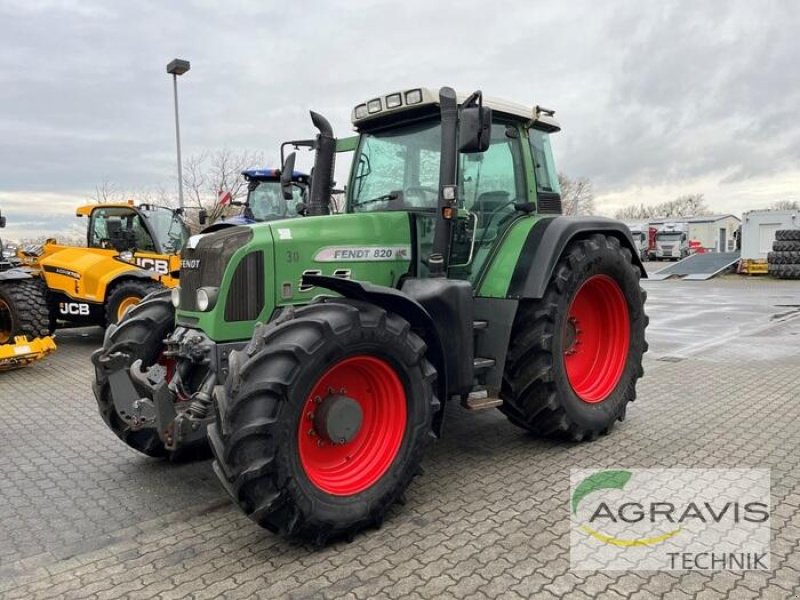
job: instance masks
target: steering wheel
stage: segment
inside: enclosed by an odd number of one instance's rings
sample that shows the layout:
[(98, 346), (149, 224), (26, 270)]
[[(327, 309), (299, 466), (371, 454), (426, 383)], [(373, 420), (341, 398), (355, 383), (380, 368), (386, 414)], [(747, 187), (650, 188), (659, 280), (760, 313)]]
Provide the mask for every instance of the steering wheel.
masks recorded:
[(430, 207), (431, 205), (428, 194), (433, 195), (434, 199), (433, 205), (435, 205), (435, 199), (438, 195), (438, 191), (435, 187), (427, 186), (409, 186), (403, 191), (404, 198), (407, 204), (413, 207)]

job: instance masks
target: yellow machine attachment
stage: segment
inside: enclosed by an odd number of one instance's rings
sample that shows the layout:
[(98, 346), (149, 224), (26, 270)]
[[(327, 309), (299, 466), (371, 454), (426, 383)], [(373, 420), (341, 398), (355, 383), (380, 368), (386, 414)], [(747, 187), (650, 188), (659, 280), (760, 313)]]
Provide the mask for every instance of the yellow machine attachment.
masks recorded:
[(0, 371), (5, 371), (26, 366), (38, 360), (42, 359), (50, 353), (56, 350), (56, 345), (52, 337), (48, 337), (36, 338), (30, 341), (24, 336), (19, 336), (14, 338), (14, 343), (0, 345)]

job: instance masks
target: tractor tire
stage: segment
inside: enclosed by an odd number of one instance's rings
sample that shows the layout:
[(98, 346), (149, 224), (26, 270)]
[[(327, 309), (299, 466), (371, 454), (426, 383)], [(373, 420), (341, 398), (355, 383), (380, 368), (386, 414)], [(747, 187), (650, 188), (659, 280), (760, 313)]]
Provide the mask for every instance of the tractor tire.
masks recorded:
[(501, 394), (505, 402), (500, 408), (513, 423), (537, 435), (565, 438), (575, 441), (592, 440), (611, 431), (616, 421), (624, 419), (628, 403), (636, 398), (636, 381), (643, 375), (642, 358), (648, 348), (644, 333), (649, 320), (644, 311), (646, 292), (640, 288), (640, 271), (632, 262), (631, 252), (614, 237), (598, 234), (570, 243), (556, 267), (542, 299), (521, 303), (514, 324)]
[(52, 331), (50, 324), (50, 313), (47, 301), (47, 289), (45, 284), (38, 276), (28, 279), (7, 280), (0, 282), (0, 344), (12, 342), (15, 336), (25, 336), (32, 340), (38, 337), (48, 336)]
[(787, 264), (800, 264), (800, 250), (796, 251), (768, 252), (767, 259), (768, 264), (784, 265)]
[[(332, 300), (303, 307), (276, 323), (258, 326), (248, 347), (231, 355), (229, 378), (215, 390), (216, 422), (209, 426), (209, 437), (215, 458), (214, 470), (233, 500), (252, 520), (272, 532), (322, 545), (331, 539), (348, 538), (369, 526), (379, 526), (393, 503), (403, 501), (405, 490), (421, 469), (420, 463), (428, 441), (432, 438), (432, 417), (440, 407), (432, 389), (437, 372), (425, 358), (426, 345), (404, 319), (366, 302)], [(341, 414), (346, 407), (364, 417), (338, 422), (326, 415)]]
[[(125, 352), (129, 357), (128, 366), (138, 359), (142, 359), (142, 366), (146, 368), (155, 364), (160, 358), (164, 349), (163, 341), (174, 329), (174, 308), (170, 300), (170, 290), (161, 290), (149, 296), (128, 311), (118, 325), (106, 335), (102, 349), (97, 351), (105, 355), (117, 352)], [(107, 425), (122, 441), (132, 448), (148, 456), (155, 457), (163, 457), (169, 455), (155, 428), (147, 428), (135, 431), (117, 415), (107, 378), (101, 369), (96, 369), (96, 376), (94, 384), (100, 414)]]
[(768, 264), (768, 273), (772, 276), (779, 279), (795, 280), (800, 279), (800, 264)]
[(773, 244), (773, 251), (778, 252), (785, 252), (800, 251), (800, 241), (774, 241)]
[(775, 239), (778, 241), (795, 241), (800, 242), (800, 229), (791, 229), (787, 230), (780, 230), (776, 231)]
[(105, 310), (106, 321), (107, 325), (120, 323), (127, 311), (139, 303), (147, 296), (156, 291), (165, 289), (160, 283), (152, 281), (125, 280), (113, 286), (107, 296)]

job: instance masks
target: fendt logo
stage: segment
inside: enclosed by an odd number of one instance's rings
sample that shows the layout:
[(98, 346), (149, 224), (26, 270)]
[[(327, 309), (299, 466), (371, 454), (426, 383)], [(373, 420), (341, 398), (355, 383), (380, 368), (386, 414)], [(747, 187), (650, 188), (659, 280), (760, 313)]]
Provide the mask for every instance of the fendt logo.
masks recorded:
[(769, 522), (769, 472), (755, 469), (649, 469), (623, 470), (573, 472), (570, 499), (571, 526), (571, 559), (578, 569), (712, 569), (743, 570), (768, 568)]
[(68, 316), (88, 316), (90, 313), (90, 308), (88, 304), (71, 302), (61, 302), (59, 305), (59, 310), (60, 314)]
[(194, 258), (196, 259), (181, 259), (181, 269), (188, 270), (196, 270), (200, 268), (200, 259)]
[(169, 274), (169, 261), (162, 259), (157, 259), (142, 257), (136, 257), (135, 263), (142, 268), (148, 270), (161, 274)]

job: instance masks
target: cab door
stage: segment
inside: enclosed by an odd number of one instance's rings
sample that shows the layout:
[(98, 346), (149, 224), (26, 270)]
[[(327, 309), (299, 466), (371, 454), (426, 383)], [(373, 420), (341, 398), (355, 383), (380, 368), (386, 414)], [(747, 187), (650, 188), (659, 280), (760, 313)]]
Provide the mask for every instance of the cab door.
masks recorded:
[(496, 120), (492, 126), (490, 146), (484, 153), (461, 154), (459, 161), (460, 207), (459, 215), (453, 227), (449, 265), (449, 277), (466, 279), (475, 283), (483, 266), (506, 230), (519, 214), (514, 207), (515, 202), (529, 202), (529, 195), (524, 166), (523, 133), (516, 125)]

